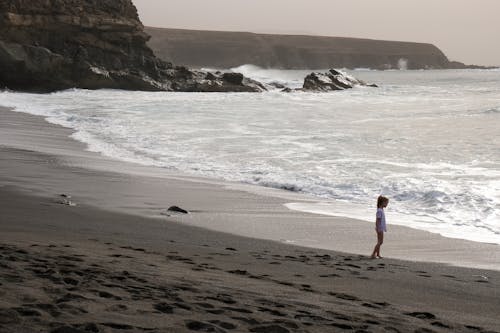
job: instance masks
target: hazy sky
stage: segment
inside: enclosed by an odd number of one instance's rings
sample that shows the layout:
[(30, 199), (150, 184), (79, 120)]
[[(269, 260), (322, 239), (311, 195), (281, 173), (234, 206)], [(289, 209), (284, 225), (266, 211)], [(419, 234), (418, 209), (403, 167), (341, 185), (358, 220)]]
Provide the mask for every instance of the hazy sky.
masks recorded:
[(500, 0), (264, 0), (133, 0), (144, 24), (150, 26), (206, 30), (245, 31), (264, 33), (312, 34), (319, 35), (409, 41), (433, 43), (443, 51), (450, 59), (472, 64), (487, 65), (500, 65)]

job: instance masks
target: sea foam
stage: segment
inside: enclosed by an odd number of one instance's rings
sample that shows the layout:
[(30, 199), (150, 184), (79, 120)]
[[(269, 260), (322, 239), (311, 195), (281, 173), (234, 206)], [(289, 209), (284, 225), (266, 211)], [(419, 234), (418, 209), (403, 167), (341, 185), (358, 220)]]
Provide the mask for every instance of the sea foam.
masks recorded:
[[(347, 216), (373, 221), (373, 206), (377, 196), (383, 193), (391, 198), (388, 214), (389, 222), (438, 233), (446, 236), (500, 244), (500, 140), (499, 121), (500, 79), (495, 71), (465, 71), (358, 71), (353, 74), (366, 81), (378, 83), (379, 89), (354, 89), (332, 93), (283, 93), (276, 91), (258, 94), (234, 93), (185, 93), (70, 90), (46, 95), (8, 92), (0, 92), (0, 105), (15, 107), (19, 111), (44, 116), (48, 121), (75, 129), (74, 138), (87, 144), (88, 149), (121, 160), (175, 170), (188, 174), (275, 188), (307, 196), (308, 204), (292, 204), (290, 208), (322, 214)], [(298, 85), (307, 73), (303, 71), (283, 71), (244, 66), (233, 70), (243, 71), (245, 75), (268, 82), (279, 80), (291, 86)], [(316, 198), (317, 203), (310, 203), (311, 198)]]

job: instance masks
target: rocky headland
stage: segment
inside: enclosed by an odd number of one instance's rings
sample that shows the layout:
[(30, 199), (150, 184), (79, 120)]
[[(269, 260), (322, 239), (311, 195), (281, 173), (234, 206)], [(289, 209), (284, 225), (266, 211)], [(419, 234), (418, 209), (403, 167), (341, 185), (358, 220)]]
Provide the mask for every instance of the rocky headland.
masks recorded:
[(208, 73), (200, 71), (192, 71), (185, 67), (177, 67), (168, 62), (158, 59), (146, 44), (149, 39), (139, 18), (136, 9), (131, 0), (5, 0), (0, 2), (0, 88), (28, 91), (45, 92), (71, 88), (81, 88), (92, 89), (109, 88), (154, 91), (232, 91), (251, 92), (265, 90), (264, 86), (239, 74), (229, 73)]
[[(410, 69), (481, 68), (451, 61), (434, 45), (429, 44), (332, 37), (269, 35), (237, 32), (223, 32), (149, 28), (144, 28), (138, 16), (137, 10), (131, 0), (5, 0), (0, 2), (0, 89), (42, 92), (48, 92), (72, 88), (97, 89), (119, 89), (153, 91), (218, 92), (258, 92), (273, 88), (248, 78), (238, 73), (208, 72), (190, 69), (184, 66), (199, 67), (230, 68), (245, 64), (284, 69), (353, 68), (366, 67), (377, 69), (405, 68)], [(306, 79), (303, 90), (330, 91), (332, 87), (315, 74), (310, 79)]]
[(295, 69), (357, 68), (388, 69), (438, 69), (483, 68), (479, 66), (467, 66), (460, 62), (450, 61), (442, 51), (433, 44), (351, 38), (292, 35), (259, 34), (244, 32), (204, 31), (145, 27), (145, 31), (152, 37), (148, 43), (158, 57), (172, 62), (194, 67), (231, 68), (246, 64), (251, 64), (266, 68)]
[[(42, 92), (48, 92), (72, 88), (95, 89), (119, 89), (153, 91), (216, 92), (257, 92), (277, 88), (294, 91), (286, 87), (273, 87), (232, 72), (209, 72), (191, 69), (185, 66), (196, 67), (230, 68), (245, 64), (252, 64), (264, 67), (291, 69), (348, 68), (367, 67), (377, 69), (407, 68), (418, 69), (467, 68), (465, 64), (450, 61), (436, 46), (429, 44), (331, 37), (269, 35), (248, 33), (203, 31), (151, 28), (144, 28), (132, 0), (51, 0), (8, 0), (0, 2), (0, 89)], [(303, 91), (328, 91), (344, 89), (366, 84), (333, 69), (326, 73), (312, 73), (305, 78)]]

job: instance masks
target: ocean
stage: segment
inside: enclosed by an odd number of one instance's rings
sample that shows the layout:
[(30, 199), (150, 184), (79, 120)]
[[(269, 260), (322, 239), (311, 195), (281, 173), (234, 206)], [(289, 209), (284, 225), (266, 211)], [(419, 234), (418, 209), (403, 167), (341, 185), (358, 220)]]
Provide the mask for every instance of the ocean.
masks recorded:
[[(387, 214), (388, 224), (399, 224), (436, 233), (449, 237), (500, 244), (500, 70), (376, 71), (361, 69), (348, 72), (359, 79), (378, 84), (379, 88), (362, 87), (330, 93), (281, 92), (277, 89), (263, 93), (191, 93), (69, 90), (50, 94), (34, 94), (6, 91), (0, 92), (0, 105), (12, 107), (17, 111), (44, 116), (50, 122), (74, 129), (74, 138), (88, 145), (88, 149), (116, 159), (164, 168), (181, 173), (301, 193), (307, 201), (287, 203), (289, 209), (373, 221), (377, 196), (382, 194), (390, 198)], [(298, 88), (309, 71), (268, 70), (248, 65), (233, 70), (267, 83), (275, 82)]]

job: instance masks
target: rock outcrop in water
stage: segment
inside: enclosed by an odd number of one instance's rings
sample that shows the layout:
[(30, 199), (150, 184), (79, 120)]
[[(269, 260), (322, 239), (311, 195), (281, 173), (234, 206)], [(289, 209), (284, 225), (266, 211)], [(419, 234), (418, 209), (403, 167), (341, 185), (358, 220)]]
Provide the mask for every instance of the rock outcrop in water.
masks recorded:
[(343, 90), (352, 88), (356, 86), (363, 86), (378, 87), (374, 84), (367, 84), (363, 81), (355, 78), (354, 77), (340, 71), (334, 69), (330, 69), (327, 73), (322, 73), (314, 72), (310, 74), (305, 78), (302, 90), (307, 91), (327, 92), (330, 91)]
[(185, 67), (176, 67), (155, 57), (152, 50), (145, 44), (150, 38), (144, 31), (135, 7), (130, 0), (1, 0), (0, 5), (0, 88), (44, 92), (76, 87), (89, 89), (110, 88), (155, 91), (261, 91), (266, 89), (260, 84), (237, 74), (209, 73), (189, 70)]
[(443, 52), (432, 44), (351, 38), (312, 36), (259, 34), (244, 32), (203, 31), (194, 30), (172, 29), (146, 27), (145, 31), (152, 36), (148, 44), (154, 51), (157, 56), (165, 60), (193, 67), (232, 68), (247, 64), (251, 64), (265, 68), (292, 69), (359, 68), (386, 69), (432, 69), (465, 68), (470, 67), (458, 62), (450, 62)]

